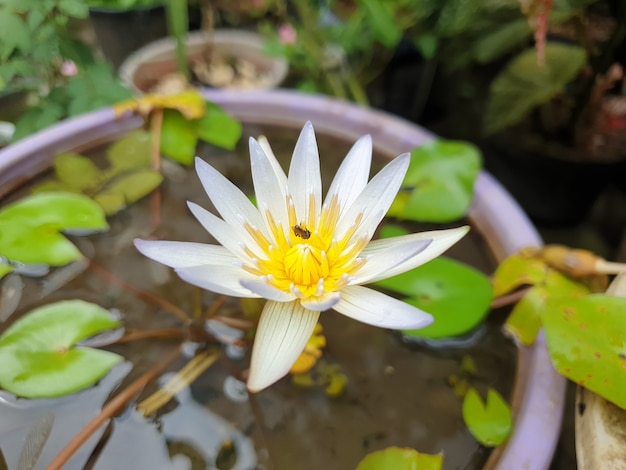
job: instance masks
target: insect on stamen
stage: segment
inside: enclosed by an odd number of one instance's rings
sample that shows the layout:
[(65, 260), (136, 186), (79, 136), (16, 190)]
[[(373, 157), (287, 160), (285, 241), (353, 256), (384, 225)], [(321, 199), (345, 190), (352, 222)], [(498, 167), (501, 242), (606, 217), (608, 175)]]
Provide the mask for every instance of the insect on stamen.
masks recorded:
[(303, 223), (302, 225), (296, 224), (293, 228), (294, 235), (305, 240), (309, 239), (311, 235), (311, 232), (307, 229), (305, 225)]

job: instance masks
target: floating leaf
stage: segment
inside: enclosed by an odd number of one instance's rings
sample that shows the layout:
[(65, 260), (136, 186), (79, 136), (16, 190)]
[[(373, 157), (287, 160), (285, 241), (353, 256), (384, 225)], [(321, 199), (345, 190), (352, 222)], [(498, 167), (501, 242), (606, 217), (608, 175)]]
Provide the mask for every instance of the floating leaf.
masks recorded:
[(240, 122), (231, 116), (218, 106), (207, 101), (207, 111), (206, 115), (197, 121), (197, 127), (198, 137), (202, 140), (213, 145), (230, 150), (234, 149), (242, 134), (242, 126)]
[(322, 355), (322, 350), (326, 345), (326, 339), (323, 333), (323, 328), (321, 324), (317, 323), (312, 334), (303, 351), (290, 369), (290, 374), (303, 374), (309, 372), (311, 369)]
[(515, 306), (503, 326), (503, 331), (515, 340), (518, 344), (527, 345), (533, 344), (542, 324), (542, 313), (545, 308), (547, 300), (562, 297), (583, 296), (589, 294), (589, 289), (582, 284), (570, 280), (558, 272), (551, 270), (546, 273), (544, 282), (531, 288)]
[(548, 271), (546, 264), (542, 260), (519, 253), (517, 253), (508, 257), (500, 263), (494, 274), (493, 280), (494, 296), (502, 296), (524, 285), (534, 285), (544, 281)]
[(53, 266), (62, 266), (83, 256), (76, 247), (59, 232), (64, 231), (101, 231), (108, 228), (102, 209), (94, 202), (88, 198), (77, 194), (57, 192), (35, 194), (11, 204), (0, 211), (0, 255), (12, 261), (28, 264), (45, 264)]
[(571, 380), (598, 394), (622, 408), (626, 410), (626, 323), (626, 298), (597, 294), (593, 294), (584, 297), (572, 298), (555, 298), (548, 301), (542, 316), (548, 347), (553, 364), (558, 371)]
[(386, 223), (381, 227), (380, 234), (380, 238), (388, 238), (405, 235), (409, 233), (404, 227), (394, 224), (390, 224)]
[(188, 120), (179, 112), (175, 110), (165, 110), (163, 114), (163, 120), (161, 130), (160, 150), (166, 156), (184, 165), (191, 165), (195, 156), (198, 139), (197, 122)]
[(491, 388), (488, 389), (487, 401), (484, 404), (478, 393), (474, 388), (470, 388), (465, 396), (463, 404), (463, 418), (468, 428), (474, 437), (482, 444), (486, 446), (495, 446), (499, 445), (505, 441), (509, 435), (512, 428), (512, 416), (510, 408), (497, 391)]
[(0, 338), (0, 383), (1, 387), (17, 395), (30, 398), (59, 396), (75, 392), (93, 384), (105, 375), (122, 357), (114, 353), (82, 347), (74, 347), (78, 342), (102, 331), (119, 326), (119, 321), (113, 318), (108, 311), (97, 305), (79, 300), (69, 300), (47, 305), (33, 310), (21, 318), (8, 328)]
[(151, 160), (151, 136), (149, 132), (141, 130), (135, 130), (124, 137), (111, 144), (107, 150), (107, 157), (114, 171), (116, 172), (126, 171), (143, 168), (149, 168)]
[(491, 283), (483, 274), (470, 267), (448, 258), (439, 257), (417, 268), (394, 277), (378, 281), (376, 285), (408, 297), (404, 301), (433, 315), (435, 320), (431, 325), (419, 330), (408, 330), (403, 332), (409, 335), (421, 338), (437, 339), (461, 335), (473, 329), (482, 322), (489, 311), (491, 301), (493, 297)]
[(162, 182), (163, 176), (157, 171), (145, 169), (123, 175), (115, 179), (113, 183), (94, 197), (104, 210), (107, 215), (112, 215), (131, 204), (151, 193)]
[(466, 214), (472, 199), (474, 182), (481, 168), (481, 156), (479, 150), (470, 143), (437, 139), (411, 151), (411, 161), (400, 192), (386, 215), (403, 219), (442, 223), (456, 220)]
[(586, 62), (586, 51), (581, 47), (560, 43), (550, 43), (545, 46), (545, 65), (539, 65), (535, 49), (529, 49), (516, 56), (495, 79), (492, 83), (490, 95), (486, 111), (484, 125), (485, 133), (489, 134), (494, 133), (519, 122), (535, 107), (547, 102), (563, 91), (566, 85), (576, 77)]
[(77, 192), (88, 191), (98, 186), (100, 179), (99, 170), (90, 159), (80, 155), (72, 153), (64, 153), (56, 156), (54, 165), (56, 175), (59, 181), (67, 187)]
[(359, 464), (355, 470), (441, 470), (443, 465), (443, 454), (437, 454), (433, 455), (421, 453), (413, 449), (408, 448), (391, 447), (368, 454)]

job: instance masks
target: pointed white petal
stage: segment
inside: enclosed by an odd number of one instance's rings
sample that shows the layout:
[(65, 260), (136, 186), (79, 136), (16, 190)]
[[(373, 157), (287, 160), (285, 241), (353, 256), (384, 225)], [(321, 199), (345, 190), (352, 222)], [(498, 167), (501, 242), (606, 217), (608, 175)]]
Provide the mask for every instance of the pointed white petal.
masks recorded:
[(321, 193), (321, 179), (319, 157), (317, 144), (313, 128), (311, 122), (307, 122), (302, 129), (294, 150), (288, 174), (288, 192), (293, 198), (297, 214), (299, 221), (306, 222), (309, 208), (309, 195), (313, 194), (316, 205), (316, 214), (320, 213), (322, 200)]
[(245, 271), (239, 266), (202, 265), (196, 266), (179, 268), (175, 271), (184, 281), (210, 291), (236, 297), (260, 297), (241, 285), (241, 280), (253, 278), (253, 276)]
[(284, 175), (277, 174), (274, 167), (261, 147), (252, 137), (249, 142), (251, 169), (256, 198), (258, 207), (261, 212), (264, 219), (266, 210), (270, 211), (276, 223), (281, 223), (286, 230), (289, 224), (285, 198), (285, 190)]
[(410, 161), (410, 154), (406, 153), (397, 157), (385, 166), (367, 185), (353, 203), (340, 218), (336, 231), (338, 239), (349, 229), (359, 214), (363, 212), (363, 218), (357, 233), (361, 236), (373, 236), (375, 230), (389, 208), (395, 197), (402, 183)]
[(457, 242), (469, 231), (469, 226), (463, 226), (458, 228), (441, 230), (429, 231), (390, 238), (371, 241), (366, 248), (362, 251), (362, 255), (369, 255), (378, 256), (379, 253), (389, 249), (394, 249), (393, 246), (401, 245), (410, 241), (425, 240), (431, 239), (432, 241), (426, 249), (416, 254), (398, 265), (378, 274), (370, 278), (368, 282), (373, 282), (399, 274), (415, 268), (435, 258), (440, 255)]
[(367, 260), (364, 266), (353, 275), (357, 278), (351, 283), (356, 285), (369, 283), (373, 279), (379, 278), (380, 275), (398, 266), (427, 249), (432, 240), (428, 239), (417, 239), (401, 243), (389, 244), (383, 249), (378, 250), (374, 253), (368, 252), (369, 253), (362, 252), (361, 256), (365, 256)]
[(259, 144), (263, 150), (273, 168), (280, 185), (281, 190), (285, 191), (287, 184), (287, 178), (270, 145), (268, 139), (264, 136), (259, 136), (258, 141)]
[(341, 164), (333, 180), (326, 196), (325, 202), (329, 203), (332, 198), (336, 193), (339, 197), (339, 201), (343, 211), (350, 206), (366, 186), (369, 176), (372, 154), (372, 140), (370, 135), (364, 135), (353, 146)]
[(332, 308), (338, 303), (341, 298), (341, 292), (329, 292), (317, 297), (313, 297), (305, 299), (300, 300), (301, 305), (305, 308), (310, 310), (319, 311), (324, 311)]
[(197, 173), (206, 192), (216, 209), (222, 217), (228, 224), (238, 228), (242, 227), (242, 218), (251, 224), (260, 228), (267, 235), (261, 214), (246, 195), (236, 186), (210, 165), (201, 159), (196, 157), (195, 161)]
[(188, 206), (191, 212), (206, 230), (221, 244), (229, 251), (243, 261), (251, 262), (250, 258), (243, 249), (243, 245), (248, 246), (253, 252), (258, 253), (258, 249), (256, 244), (243, 229), (237, 230), (210, 212), (198, 205), (192, 202), (188, 202)]
[(301, 353), (313, 332), (320, 314), (319, 312), (305, 309), (297, 301), (289, 302), (280, 302), (268, 301), (265, 306), (260, 318), (252, 351), (250, 373), (247, 385), (250, 392), (257, 392), (271, 385), (288, 373), (293, 364)]
[(434, 319), (431, 315), (416, 308), (406, 303), (393, 298), (384, 294), (362, 286), (349, 286), (341, 291), (341, 301), (335, 305), (334, 310), (356, 320), (375, 326), (393, 329), (417, 329), (425, 327), (432, 323)]
[(280, 302), (286, 302), (296, 299), (293, 294), (284, 292), (270, 285), (263, 281), (255, 280), (242, 280), (241, 285), (247, 289), (264, 298)]
[(176, 268), (195, 266), (206, 264), (219, 265), (231, 265), (239, 259), (222, 246), (189, 242), (165, 241), (153, 241), (149, 240), (135, 239), (134, 242), (136, 248), (145, 256), (168, 266)]

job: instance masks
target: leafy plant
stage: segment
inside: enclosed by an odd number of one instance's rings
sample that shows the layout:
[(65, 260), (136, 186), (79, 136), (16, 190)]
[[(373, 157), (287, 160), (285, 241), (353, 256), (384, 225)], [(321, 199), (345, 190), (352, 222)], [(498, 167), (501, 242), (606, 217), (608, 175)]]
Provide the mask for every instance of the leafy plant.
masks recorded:
[(475, 388), (470, 388), (465, 396), (463, 404), (463, 418), (470, 431), (479, 442), (486, 446), (496, 446), (502, 444), (511, 432), (513, 422), (510, 408), (497, 391), (489, 387), (486, 401), (484, 404)]

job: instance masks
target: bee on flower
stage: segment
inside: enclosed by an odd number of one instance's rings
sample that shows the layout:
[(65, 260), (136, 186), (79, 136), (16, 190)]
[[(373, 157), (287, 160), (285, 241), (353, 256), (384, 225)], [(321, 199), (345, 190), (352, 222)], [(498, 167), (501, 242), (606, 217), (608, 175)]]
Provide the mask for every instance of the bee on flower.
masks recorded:
[(467, 227), (419, 233), (372, 241), (376, 229), (397, 194), (409, 165), (410, 155), (406, 153), (395, 158), (368, 182), (372, 153), (371, 136), (360, 137), (346, 156), (323, 200), (318, 149), (312, 124), (307, 121), (295, 146), (288, 174), (284, 173), (266, 140), (257, 141), (251, 138), (249, 144), (253, 182), (258, 209), (236, 186), (200, 158), (196, 158), (196, 170), (204, 188), (221, 218), (193, 203), (187, 203), (193, 214), (220, 245), (185, 242), (135, 240), (136, 248), (146, 256), (173, 268), (183, 280), (210, 291), (235, 297), (259, 297), (267, 299), (260, 318), (254, 343), (247, 386), (252, 393), (266, 388), (287, 374), (307, 343), (322, 312), (332, 309), (351, 318), (379, 327), (395, 329), (419, 329), (433, 322), (432, 316), (412, 306), (363, 285), (408, 271), (438, 256), (465, 235)]

